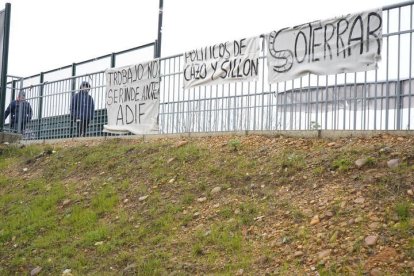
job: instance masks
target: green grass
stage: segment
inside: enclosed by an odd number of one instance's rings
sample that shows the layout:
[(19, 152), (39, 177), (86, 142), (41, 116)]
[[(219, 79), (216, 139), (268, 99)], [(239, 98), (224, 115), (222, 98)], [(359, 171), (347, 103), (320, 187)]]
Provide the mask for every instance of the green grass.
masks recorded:
[(228, 141), (228, 146), (229, 150), (234, 152), (239, 151), (239, 150), (241, 146), (241, 142), (237, 139), (233, 139)]
[(340, 156), (332, 162), (332, 169), (341, 172), (345, 172), (351, 169), (351, 168), (353, 164), (351, 160), (344, 156)]
[(410, 218), (411, 214), (410, 209), (411, 211), (411, 203), (406, 201), (402, 202), (399, 202), (395, 205), (394, 210), (398, 217), (399, 217), (400, 221), (406, 221)]
[[(187, 144), (177, 147), (175, 140), (133, 141), (115, 139), (88, 145), (65, 146), (61, 145), (32, 145), (21, 148), (12, 146), (0, 148), (0, 275), (27, 275), (34, 266), (41, 266), (45, 275), (60, 275), (65, 268), (71, 268), (74, 275), (120, 275), (127, 266), (132, 264), (131, 273), (141, 275), (195, 274), (234, 275), (242, 268), (246, 275), (260, 275), (277, 271), (282, 275), (303, 274), (308, 267), (298, 258), (287, 259), (300, 245), (305, 257), (317, 254), (312, 249), (346, 242), (353, 254), (364, 255), (364, 229), (366, 222), (350, 225), (346, 235), (336, 229), (338, 221), (344, 222), (359, 215), (357, 208), (339, 207), (346, 197), (355, 197), (355, 193), (347, 195), (347, 188), (359, 189), (357, 181), (347, 179), (358, 156), (373, 156), (366, 168), (375, 168), (375, 185), (366, 184), (367, 198), (380, 200), (388, 208), (386, 222), (390, 227), (382, 228), (384, 238), (381, 243), (398, 237), (408, 241), (401, 247), (407, 256), (414, 256), (413, 243), (412, 204), (405, 191), (412, 183), (412, 167), (407, 165), (391, 171), (378, 165), (387, 158), (372, 154), (366, 149), (342, 148), (340, 152), (325, 150), (320, 140), (310, 141), (307, 145), (315, 144), (322, 156), (312, 154), (299, 148), (290, 148), (284, 143), (251, 145), (241, 137), (223, 138), (224, 143), (208, 145), (189, 139)], [(324, 218), (319, 225), (309, 227), (309, 218), (305, 215), (304, 208), (320, 214), (329, 209), (335, 214), (329, 221), (330, 228), (326, 231), (320, 227), (329, 220)], [(321, 201), (309, 202), (323, 190), (317, 190), (331, 184), (341, 184), (343, 190), (329, 198), (329, 204), (322, 208)], [(323, 267), (316, 266), (321, 276), (355, 272), (355, 265), (348, 271), (332, 259)], [(315, 235), (324, 231), (324, 237), (315, 244)], [(211, 189), (218, 186), (223, 190), (216, 194), (210, 194)], [(206, 202), (197, 202), (198, 197), (207, 197)], [(344, 173), (331, 175), (329, 169)], [(137, 199), (147, 194), (145, 201)], [(350, 240), (344, 241), (343, 236), (350, 236)], [(392, 216), (399, 219), (390, 223)], [(319, 183), (314, 189), (312, 183)]]

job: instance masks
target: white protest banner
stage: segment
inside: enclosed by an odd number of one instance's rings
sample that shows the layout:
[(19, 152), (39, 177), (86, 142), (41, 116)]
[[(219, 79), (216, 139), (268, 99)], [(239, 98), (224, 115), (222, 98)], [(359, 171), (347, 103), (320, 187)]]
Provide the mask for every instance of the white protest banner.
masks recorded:
[(119, 133), (130, 132), (136, 134), (145, 134), (158, 133), (158, 120), (160, 87), (159, 68), (160, 64), (158, 59), (148, 62), (124, 67), (107, 69), (105, 72), (106, 78), (106, 104), (108, 120), (108, 124), (104, 126), (104, 132)]
[(316, 74), (334, 74), (348, 72), (355, 72), (366, 71), (375, 69), (380, 58), (382, 42), (382, 10), (375, 10), (356, 14), (352, 14), (324, 21), (318, 21), (272, 32), (266, 36), (268, 49), (269, 82), (272, 83), (289, 80), (303, 76), (309, 73)]
[(250, 81), (258, 79), (258, 69), (260, 45), (258, 36), (252, 38), (245, 38), (198, 49), (184, 53), (184, 88), (189, 88), (201, 85), (210, 85), (234, 81)]

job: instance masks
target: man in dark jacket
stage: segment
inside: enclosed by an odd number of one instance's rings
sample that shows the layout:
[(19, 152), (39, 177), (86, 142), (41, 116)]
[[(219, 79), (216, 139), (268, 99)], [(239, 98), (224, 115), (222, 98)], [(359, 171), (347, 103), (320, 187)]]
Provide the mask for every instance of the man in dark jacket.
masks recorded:
[(27, 123), (31, 121), (32, 117), (32, 109), (30, 103), (25, 100), (26, 95), (24, 91), (20, 91), (16, 100), (14, 100), (10, 103), (5, 112), (4, 116), (5, 120), (10, 114), (10, 128), (15, 132), (19, 132), (24, 133)]
[(71, 102), (70, 112), (72, 120), (74, 120), (77, 124), (77, 132), (78, 136), (85, 136), (86, 131), (90, 121), (94, 118), (94, 101), (92, 97), (88, 93), (91, 87), (87, 81), (83, 81), (80, 86), (80, 91), (73, 96)]

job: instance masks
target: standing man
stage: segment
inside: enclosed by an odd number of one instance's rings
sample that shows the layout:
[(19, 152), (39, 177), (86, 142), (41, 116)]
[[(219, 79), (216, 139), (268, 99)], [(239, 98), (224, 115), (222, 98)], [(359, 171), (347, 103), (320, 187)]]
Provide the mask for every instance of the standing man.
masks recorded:
[(70, 112), (72, 120), (76, 122), (77, 126), (77, 133), (79, 137), (85, 136), (89, 123), (94, 117), (94, 101), (92, 97), (88, 93), (91, 88), (90, 84), (86, 81), (83, 81), (80, 86), (80, 91), (73, 96), (71, 102)]
[(21, 131), (21, 133), (24, 133), (27, 123), (31, 121), (33, 112), (30, 103), (26, 101), (25, 96), (26, 98), (26, 94), (23, 90), (19, 92), (17, 99), (12, 101), (7, 108), (4, 115), (5, 120), (10, 114), (10, 128), (15, 132)]

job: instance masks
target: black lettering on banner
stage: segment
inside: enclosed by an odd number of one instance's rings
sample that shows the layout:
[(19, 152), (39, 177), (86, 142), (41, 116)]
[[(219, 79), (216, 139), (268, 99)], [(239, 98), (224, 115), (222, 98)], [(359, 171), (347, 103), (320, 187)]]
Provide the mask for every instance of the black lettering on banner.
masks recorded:
[(210, 53), (211, 51), (210, 56), (214, 58), (212, 59), (218, 59), (219, 57), (218, 53), (216, 53), (217, 45), (213, 45), (211, 48)]
[(158, 99), (157, 95), (159, 90), (158, 82), (152, 82), (147, 85), (146, 84), (143, 88), (141, 100), (143, 101), (150, 100), (154, 100)]
[(253, 62), (252, 60), (251, 66), (251, 70), (252, 74), (250, 75), (254, 76), (257, 76), (258, 74), (259, 63), (259, 59), (257, 57)]
[(211, 62), (211, 66), (213, 70), (213, 72), (211, 78), (211, 80), (214, 80), (214, 77), (217, 70), (218, 63), (217, 61), (212, 63)]
[[(355, 20), (353, 22), (349, 33), (348, 44), (348, 56), (350, 56), (352, 55), (351, 48), (351, 42), (354, 41), (361, 41), (359, 42), (360, 46), (360, 54), (364, 53), (363, 52), (363, 36), (364, 38), (363, 32), (364, 28), (363, 27), (363, 23), (362, 18), (361, 16), (357, 16)], [(359, 22), (360, 30), (360, 36), (354, 37), (353, 37), (355, 25), (358, 23), (356, 22)]]
[(109, 89), (107, 92), (107, 97), (106, 95), (107, 100), (106, 104), (109, 106), (110, 104), (111, 106), (113, 102), (113, 98), (112, 96), (113, 92), (112, 89)]
[(155, 78), (159, 77), (158, 76), (159, 70), (159, 66), (157, 61), (153, 61), (148, 63), (148, 79)]
[[(134, 123), (134, 112), (128, 104), (126, 104), (125, 107), (125, 122), (127, 125), (130, 124)], [(130, 116), (127, 115), (129, 114)]]
[(234, 56), (238, 56), (240, 53), (240, 45), (237, 40), (234, 40), (233, 44), (233, 48)]
[(139, 103), (138, 109), (139, 119), (138, 121), (140, 125), (141, 121), (141, 117), (146, 114), (140, 111), (142, 110), (141, 106), (142, 107), (146, 104), (144, 103)]
[(308, 27), (309, 25), (309, 45), (308, 54), (309, 52), (308, 58), (308, 62), (310, 62), (311, 54), (312, 43), (311, 42), (313, 37), (312, 34), (312, 26), (309, 22)]
[(188, 81), (192, 80), (191, 79), (191, 76), (189, 72), (191, 70), (188, 70), (192, 67), (191, 65), (187, 65), (184, 69), (183, 75), (185, 80)]
[(119, 105), (117, 114), (117, 118), (116, 125), (120, 124), (119, 123), (120, 120), (122, 125), (124, 124), (124, 120), (123, 115), (122, 105)]
[(323, 44), (319, 43), (315, 43), (315, 32), (317, 32), (317, 31), (322, 29), (322, 27), (318, 27), (314, 29), (313, 28), (312, 35), (312, 62), (315, 62), (320, 60), (319, 58), (315, 58), (315, 48)]
[[(324, 58), (326, 61), (326, 57), (327, 47), (329, 51), (329, 56), (332, 61), (332, 54), (331, 47), (328, 42), (331, 40), (334, 35), (335, 31), (335, 27), (333, 24), (327, 23), (324, 27)], [(328, 26), (332, 28), (332, 31), (330, 35), (328, 39), (327, 36), (328, 30), (327, 32)]]
[(114, 83), (117, 84), (117, 73), (119, 72), (114, 72), (112, 73), (114, 78)]
[(232, 59), (234, 60), (230, 61), (230, 70), (231, 74), (228, 74), (231, 76), (227, 76), (233, 78), (238, 78), (242, 77), (239, 70), (240, 68), (239, 64), (241, 63), (241, 59)]
[[(307, 54), (307, 42), (305, 34), (301, 31), (300, 30), (296, 36), (295, 40), (295, 44), (294, 53), (295, 58), (298, 63), (302, 63), (305, 59)], [(298, 50), (298, 41), (300, 34), (303, 38), (304, 42), (304, 52), (302, 60), (299, 60), (298, 57), (297, 48)]]
[(124, 96), (124, 92), (123, 88), (120, 88), (119, 91), (119, 102), (122, 103), (123, 101), (122, 100)]
[(142, 64), (139, 64), (134, 66), (135, 69), (136, 79), (141, 80), (143, 77), (144, 72), (144, 68)]
[(249, 76), (251, 73), (251, 61), (252, 60), (248, 59), (244, 61), (243, 66), (243, 75), (245, 76)]
[(234, 57), (245, 54), (244, 53), (244, 48), (246, 48), (246, 40), (245, 38), (238, 41), (234, 39), (233, 46)]
[(250, 76), (252, 76), (257, 75), (258, 71), (258, 59), (253, 60), (247, 59), (246, 59), (243, 64), (243, 74), (245, 77)]
[(191, 53), (189, 52), (185, 52), (184, 56), (185, 60), (185, 64), (186, 63), (190, 62), (188, 61), (191, 60), (190, 55), (191, 57)]
[(240, 42), (240, 55), (244, 55), (245, 51), (244, 53), (246, 46), (246, 39), (244, 38), (245, 39), (241, 39)]
[(276, 40), (280, 33), (289, 28), (285, 28), (276, 32), (274, 31), (270, 34), (269, 39), (269, 44), (268, 46), (270, 55), (274, 57), (277, 60), (281, 62), (281, 64), (279, 65), (275, 65), (273, 66), (273, 70), (279, 73), (287, 72), (288, 71), (292, 68), (293, 64), (293, 52), (288, 49), (278, 50), (276, 46), (277, 46)]
[(227, 75), (228, 70), (227, 72), (226, 68), (227, 66), (226, 64), (230, 62), (227, 60), (225, 60), (221, 65), (221, 70), (222, 72), (219, 77), (222, 77), (220, 78), (225, 79)]
[(201, 64), (188, 64), (184, 70), (184, 77), (186, 81), (190, 81), (193, 79), (197, 80), (201, 79), (205, 79), (207, 76), (207, 67), (205, 63)]
[[(382, 19), (380, 15), (378, 13), (374, 12), (370, 12), (368, 15), (367, 26), (367, 38), (366, 51), (369, 52), (370, 45), (369, 41), (369, 37), (371, 36), (375, 37), (375, 38), (377, 42), (377, 54), (379, 55), (381, 52), (381, 41), (377, 33), (376, 35), (376, 32), (381, 28), (382, 24)], [(371, 17), (375, 17), (378, 19), (379, 23), (377, 27), (373, 30), (370, 30), (370, 23)]]
[(140, 93), (139, 92), (139, 88), (141, 87), (137, 86), (136, 85), (134, 99), (136, 101), (140, 100), (139, 99), (139, 95)]
[(125, 90), (125, 97), (124, 102), (131, 101), (131, 94), (132, 90), (131, 92), (132, 88), (130, 87), (126, 87)]
[(122, 71), (122, 84), (126, 83), (127, 75), (127, 71), (124, 69), (122, 69), (121, 73)]
[(117, 104), (118, 102), (118, 89), (114, 89), (113, 91), (114, 93), (114, 99), (113, 103)]
[(222, 58), (224, 57), (226, 50), (226, 45), (222, 43), (219, 45), (219, 57)]
[[(337, 39), (337, 55), (338, 57), (340, 53), (343, 52), (343, 57), (346, 58), (345, 44), (341, 36), (342, 35), (345, 33), (348, 28), (349, 24), (347, 20), (342, 18), (337, 23), (337, 33), (336, 31)], [(340, 32), (341, 21), (346, 23), (346, 26), (342, 32)], [(341, 43), (341, 47), (340, 48), (339, 42)]]
[(113, 72), (108, 72), (109, 78), (109, 85), (112, 85), (112, 78)]
[(142, 118), (145, 114), (144, 109), (145, 103), (134, 103), (133, 105), (127, 104), (118, 106), (116, 125), (124, 125), (137, 124), (137, 123), (141, 124), (141, 120)]

